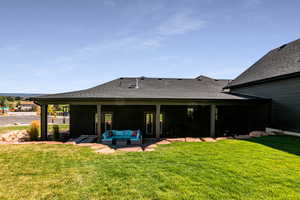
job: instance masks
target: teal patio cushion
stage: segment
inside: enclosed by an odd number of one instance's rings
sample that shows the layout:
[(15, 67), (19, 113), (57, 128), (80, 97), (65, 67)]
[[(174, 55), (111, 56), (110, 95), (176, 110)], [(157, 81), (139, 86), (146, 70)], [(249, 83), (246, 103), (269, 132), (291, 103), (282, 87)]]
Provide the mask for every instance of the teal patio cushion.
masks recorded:
[[(103, 139), (101, 140), (106, 141), (112, 141), (114, 139), (128, 139), (136, 141), (139, 141), (141, 136), (141, 132), (139, 130), (137, 131), (126, 130), (122, 131), (116, 130), (112, 130), (112, 136), (109, 136), (109, 131), (104, 132), (103, 135)], [(132, 136), (133, 131), (134, 132), (136, 132), (136, 136)]]

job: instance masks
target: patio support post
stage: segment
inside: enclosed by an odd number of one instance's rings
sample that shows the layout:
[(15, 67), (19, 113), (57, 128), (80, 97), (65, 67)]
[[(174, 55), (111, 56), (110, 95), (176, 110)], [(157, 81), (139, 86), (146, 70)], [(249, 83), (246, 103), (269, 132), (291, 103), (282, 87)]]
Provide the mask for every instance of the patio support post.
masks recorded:
[(216, 136), (215, 134), (215, 130), (216, 114), (216, 105), (211, 105), (210, 120), (210, 137), (214, 137)]
[(46, 104), (42, 104), (41, 107), (41, 136), (42, 140), (47, 140), (48, 126), (48, 105)]
[(97, 106), (97, 119), (98, 117), (97, 122), (98, 122), (97, 125), (96, 130), (97, 128), (98, 142), (102, 141), (101, 140), (101, 117), (102, 113), (101, 110), (101, 106), (99, 103)]
[(155, 117), (156, 121), (155, 125), (156, 129), (156, 138), (159, 138), (160, 136), (160, 111), (161, 105), (157, 104), (156, 107), (156, 119)]

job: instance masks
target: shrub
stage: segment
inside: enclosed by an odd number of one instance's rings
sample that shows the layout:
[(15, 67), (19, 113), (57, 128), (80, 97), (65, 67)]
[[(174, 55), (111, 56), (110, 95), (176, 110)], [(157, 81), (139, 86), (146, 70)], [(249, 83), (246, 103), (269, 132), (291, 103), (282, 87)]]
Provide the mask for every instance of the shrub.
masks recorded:
[(32, 121), (30, 125), (30, 127), (28, 131), (29, 136), (30, 140), (37, 140), (39, 135), (39, 126), (40, 126), (38, 121), (34, 120), (36, 121)]
[(57, 125), (53, 125), (53, 139), (55, 140), (59, 140), (60, 139), (59, 126)]

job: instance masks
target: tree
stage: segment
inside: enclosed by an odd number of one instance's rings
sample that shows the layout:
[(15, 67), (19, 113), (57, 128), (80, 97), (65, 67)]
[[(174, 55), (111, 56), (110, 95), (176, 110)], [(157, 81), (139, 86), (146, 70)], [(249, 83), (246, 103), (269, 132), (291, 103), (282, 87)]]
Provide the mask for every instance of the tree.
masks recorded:
[(0, 106), (2, 107), (2, 111), (4, 115), (5, 109), (7, 106), (7, 99), (4, 97), (0, 97)]
[(41, 110), (40, 106), (36, 106), (36, 112), (37, 116), (40, 116), (41, 112)]
[(7, 100), (11, 102), (14, 102), (15, 101), (15, 97), (10, 96), (6, 98), (8, 99)]
[(64, 105), (60, 104), (57, 106), (57, 111), (59, 111), (63, 112), (64, 110)]
[(48, 111), (49, 115), (54, 115), (55, 112), (52, 105), (48, 105)]
[(8, 102), (8, 106), (10, 110), (16, 109), (15, 108), (15, 102)]
[(21, 105), (21, 101), (19, 100), (17, 100), (16, 107), (19, 107)]

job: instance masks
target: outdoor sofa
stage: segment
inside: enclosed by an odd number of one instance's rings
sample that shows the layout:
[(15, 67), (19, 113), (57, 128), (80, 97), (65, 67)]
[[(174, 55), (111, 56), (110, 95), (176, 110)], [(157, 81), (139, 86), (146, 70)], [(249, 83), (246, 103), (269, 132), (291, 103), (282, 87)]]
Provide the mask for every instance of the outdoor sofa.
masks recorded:
[(129, 141), (130, 144), (139, 145), (142, 143), (142, 135), (140, 130), (106, 130), (102, 135), (102, 143), (107, 144), (112, 144), (118, 140), (124, 140)]

